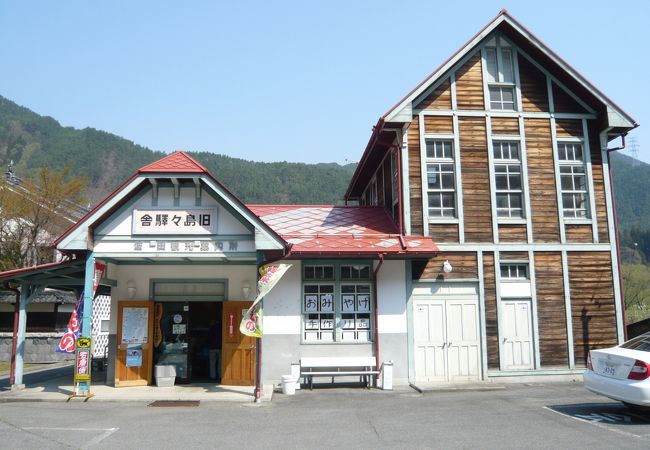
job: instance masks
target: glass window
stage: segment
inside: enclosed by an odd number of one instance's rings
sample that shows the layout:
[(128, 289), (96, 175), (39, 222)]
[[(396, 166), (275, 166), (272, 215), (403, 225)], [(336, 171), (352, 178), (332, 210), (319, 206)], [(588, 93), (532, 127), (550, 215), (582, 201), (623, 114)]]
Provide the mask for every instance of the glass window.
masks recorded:
[(501, 276), (501, 280), (528, 280), (528, 264), (501, 264), (500, 268)]
[(524, 218), (523, 199), (523, 188), (520, 155), (518, 142), (493, 141), (495, 187), (496, 191), (497, 213), (497, 217), (514, 218)]
[(557, 146), (560, 174), (560, 185), (562, 200), (563, 216), (566, 218), (589, 218), (589, 196), (586, 167), (582, 143), (573, 143), (559, 142)]
[(426, 140), (427, 163), (426, 161), (427, 177), (428, 210), (430, 217), (456, 217), (455, 186), (455, 164), (453, 158), (453, 142), (450, 140), (436, 140)]
[(510, 86), (490, 86), (489, 89), (490, 101), (490, 105), (491, 109), (496, 110), (515, 110), (514, 91), (514, 87)]
[(515, 91), (514, 52), (503, 39), (497, 38), (492, 40), (485, 50), (486, 77), (488, 84), (490, 107), (493, 110), (508, 110), (512, 111), (516, 110)]
[[(308, 342), (331, 342), (348, 341), (367, 342), (371, 340), (372, 301), (370, 280), (372, 275), (372, 268), (370, 264), (349, 264), (339, 266), (337, 272), (334, 265), (308, 265), (303, 268), (303, 292), (302, 301), (303, 323), (303, 341)], [(310, 276), (315, 277), (317, 273), (324, 273), (330, 269), (334, 282), (324, 283), (314, 282), (306, 277)]]

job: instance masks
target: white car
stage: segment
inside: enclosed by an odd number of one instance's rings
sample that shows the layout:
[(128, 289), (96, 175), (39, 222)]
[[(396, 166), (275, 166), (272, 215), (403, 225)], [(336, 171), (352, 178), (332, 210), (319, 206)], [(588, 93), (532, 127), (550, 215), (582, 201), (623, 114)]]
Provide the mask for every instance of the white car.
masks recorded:
[(650, 331), (615, 347), (590, 351), (588, 356), (587, 369), (583, 376), (584, 386), (591, 391), (596, 393), (622, 402), (628, 406), (634, 408), (650, 409)]

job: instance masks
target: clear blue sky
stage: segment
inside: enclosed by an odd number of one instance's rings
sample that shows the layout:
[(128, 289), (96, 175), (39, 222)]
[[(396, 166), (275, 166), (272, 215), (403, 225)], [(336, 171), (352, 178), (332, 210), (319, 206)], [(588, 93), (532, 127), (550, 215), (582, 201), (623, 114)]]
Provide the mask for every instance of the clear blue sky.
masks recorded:
[(52, 116), (64, 125), (80, 128), (89, 126), (111, 132), (156, 150), (207, 151), (260, 161), (345, 162), (359, 160), (376, 119), (495, 16), (503, 7), (643, 125), (631, 134), (637, 137), (640, 159), (650, 162), (648, 63), (650, 2), (644, 1), (428, 1), (309, 2), (239, 1), (36, 1), (0, 0), (0, 38), (1, 46), (0, 94), (41, 114)]

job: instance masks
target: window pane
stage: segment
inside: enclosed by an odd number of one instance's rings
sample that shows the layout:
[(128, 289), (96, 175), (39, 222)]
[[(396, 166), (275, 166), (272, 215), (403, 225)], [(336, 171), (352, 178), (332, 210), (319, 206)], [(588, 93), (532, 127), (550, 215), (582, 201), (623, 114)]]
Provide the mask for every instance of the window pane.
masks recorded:
[(507, 175), (499, 174), (498, 173), (495, 177), (496, 185), (496, 189), (499, 190), (507, 190), (508, 188), (508, 179)]
[(446, 193), (442, 194), (442, 206), (448, 208), (453, 208), (455, 207), (454, 194), (450, 193)]
[(454, 185), (454, 175), (452, 174), (443, 174), (442, 177), (442, 187), (446, 189), (453, 189)]
[(452, 158), (452, 147), (451, 142), (447, 141), (445, 142), (444, 143), (444, 157), (447, 158)]
[(512, 88), (506, 88), (502, 87), (501, 90), (502, 100), (503, 98), (504, 103), (507, 102), (513, 102), (514, 100), (514, 93)]
[(514, 174), (511, 174), (509, 177), (510, 185), (510, 189), (517, 190), (521, 189), (521, 177), (519, 173), (518, 172)]
[(510, 205), (512, 208), (521, 209), (522, 207), (521, 195), (515, 194), (510, 194)]
[(497, 81), (498, 75), (497, 67), (497, 63), (496, 48), (494, 47), (487, 47), (486, 50), (487, 75), (488, 81), (493, 81), (491, 82)]
[(496, 198), (497, 208), (508, 208), (509, 204), (508, 203), (508, 194), (497, 194)]
[(514, 72), (513, 68), (512, 53), (510, 49), (502, 48), (501, 49), (502, 62), (503, 66), (501, 70), (503, 77), (503, 82), (507, 82), (514, 83)]

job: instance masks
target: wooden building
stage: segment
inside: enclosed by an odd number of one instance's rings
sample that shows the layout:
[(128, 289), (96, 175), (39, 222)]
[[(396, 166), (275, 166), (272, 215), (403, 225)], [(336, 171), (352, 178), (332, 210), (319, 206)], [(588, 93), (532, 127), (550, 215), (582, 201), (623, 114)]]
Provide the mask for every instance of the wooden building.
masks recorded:
[[(39, 288), (85, 286), (85, 303), (91, 303), (95, 260), (107, 265), (100, 284), (111, 291), (108, 382), (120, 386), (151, 384), (155, 365), (176, 365), (178, 378), (188, 382), (219, 380), (225, 384), (258, 385), (276, 383), (300, 361), (347, 356), (363, 358), (379, 366), (391, 360), (395, 384), (441, 383), (544, 376), (579, 376), (589, 348), (614, 345), (624, 339), (624, 320), (607, 143), (638, 126), (630, 117), (504, 11), (378, 121), (345, 196), (347, 206), (244, 205), (200, 164), (181, 151), (142, 168), (54, 243), (69, 259), (56, 265), (4, 272), (0, 281), (21, 285), (21, 328), (24, 332), (27, 305)], [(251, 302), (258, 266), (266, 261), (279, 261), (293, 265), (263, 301), (263, 339), (243, 337), (236, 326)], [(219, 373), (213, 373), (216, 351), (220, 352)], [(90, 331), (90, 317), (84, 316), (83, 333)], [(128, 350), (140, 357), (128, 359)]]
[(429, 236), (442, 251), (435, 258), (409, 261), (409, 329), (416, 337), (410, 341), (409, 379), (452, 380), (459, 373), (485, 374), (489, 377), (560, 372), (585, 366), (588, 349), (615, 345), (624, 339), (624, 313), (607, 143), (638, 126), (635, 121), (504, 10), (471, 40), (379, 119), (347, 192), (345, 201), (368, 205), (385, 205), (406, 235)]

